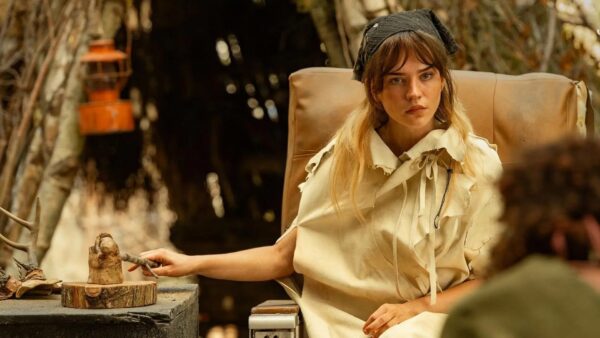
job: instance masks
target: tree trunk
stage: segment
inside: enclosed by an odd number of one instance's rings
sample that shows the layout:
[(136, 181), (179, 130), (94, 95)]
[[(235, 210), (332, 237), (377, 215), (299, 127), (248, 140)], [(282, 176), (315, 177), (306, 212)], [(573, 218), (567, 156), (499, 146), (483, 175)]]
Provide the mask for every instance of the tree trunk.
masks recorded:
[(325, 46), (329, 60), (329, 65), (335, 67), (350, 67), (351, 65), (345, 56), (345, 52), (343, 48), (337, 27), (335, 13), (335, 8), (329, 0), (321, 0), (314, 3), (310, 9), (310, 14), (321, 40)]

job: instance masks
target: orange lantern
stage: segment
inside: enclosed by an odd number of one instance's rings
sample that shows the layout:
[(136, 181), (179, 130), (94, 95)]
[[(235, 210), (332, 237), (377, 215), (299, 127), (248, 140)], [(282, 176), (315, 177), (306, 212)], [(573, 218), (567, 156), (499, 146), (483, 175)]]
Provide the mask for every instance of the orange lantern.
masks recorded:
[(134, 122), (132, 112), (132, 106), (130, 102), (119, 99), (119, 93), (125, 84), (131, 72), (127, 64), (127, 55), (119, 50), (115, 50), (113, 41), (109, 39), (91, 41), (88, 52), (80, 59), (86, 70), (84, 77), (86, 90), (89, 102), (81, 104), (79, 108), (80, 116), (80, 133), (85, 134), (99, 134), (130, 131), (134, 130)]

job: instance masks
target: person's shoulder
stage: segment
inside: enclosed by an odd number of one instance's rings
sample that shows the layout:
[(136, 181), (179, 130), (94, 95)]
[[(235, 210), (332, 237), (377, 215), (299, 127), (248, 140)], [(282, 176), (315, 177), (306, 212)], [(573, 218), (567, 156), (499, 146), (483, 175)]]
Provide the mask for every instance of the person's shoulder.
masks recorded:
[(471, 153), (473, 163), (480, 174), (489, 179), (495, 179), (501, 174), (502, 168), (502, 163), (497, 152), (497, 147), (485, 138), (471, 133), (469, 136), (467, 141), (473, 150)]

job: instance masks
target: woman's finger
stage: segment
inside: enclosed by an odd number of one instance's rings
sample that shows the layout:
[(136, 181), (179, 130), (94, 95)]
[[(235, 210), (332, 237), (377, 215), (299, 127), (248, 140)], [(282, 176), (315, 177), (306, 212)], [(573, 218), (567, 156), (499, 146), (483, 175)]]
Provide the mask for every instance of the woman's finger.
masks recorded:
[(380, 328), (370, 336), (374, 337), (372, 338), (377, 338), (386, 331), (389, 327), (390, 326), (386, 325)]
[(369, 325), (376, 319), (380, 317), (385, 311), (382, 305), (376, 311), (372, 313), (363, 326), (363, 331)]
[(152, 270), (154, 273), (160, 276), (169, 276), (172, 271), (171, 267), (167, 266), (163, 266), (152, 269)]
[(385, 313), (377, 318), (370, 324), (365, 328), (365, 331), (371, 333), (380, 331), (380, 329), (386, 325), (386, 323), (390, 321), (392, 317), (392, 315), (388, 313)]

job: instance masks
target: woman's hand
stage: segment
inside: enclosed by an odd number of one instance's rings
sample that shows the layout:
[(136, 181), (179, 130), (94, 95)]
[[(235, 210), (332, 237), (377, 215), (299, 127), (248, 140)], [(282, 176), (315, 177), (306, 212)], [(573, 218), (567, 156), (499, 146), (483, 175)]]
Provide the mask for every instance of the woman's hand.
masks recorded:
[(368, 318), (363, 327), (364, 333), (376, 338), (389, 328), (421, 313), (425, 311), (440, 313), (445, 313), (458, 301), (478, 287), (481, 282), (478, 280), (469, 280), (448, 289), (438, 295), (436, 305), (430, 305), (429, 299), (429, 295), (400, 304), (385, 304), (381, 306)]
[[(187, 255), (174, 252), (173, 251), (161, 248), (144, 252), (140, 254), (140, 257), (154, 261), (162, 265), (151, 270), (157, 275), (162, 276), (178, 277), (192, 274), (193, 270), (192, 257)], [(152, 276), (151, 272), (146, 268), (142, 266), (143, 274), (146, 276)], [(139, 265), (134, 265), (128, 269), (129, 272), (133, 271), (139, 267)]]
[(363, 327), (363, 332), (368, 335), (375, 338), (379, 337), (382, 333), (391, 327), (417, 315), (425, 310), (418, 301), (418, 300), (401, 304), (384, 304), (381, 306), (368, 318)]

